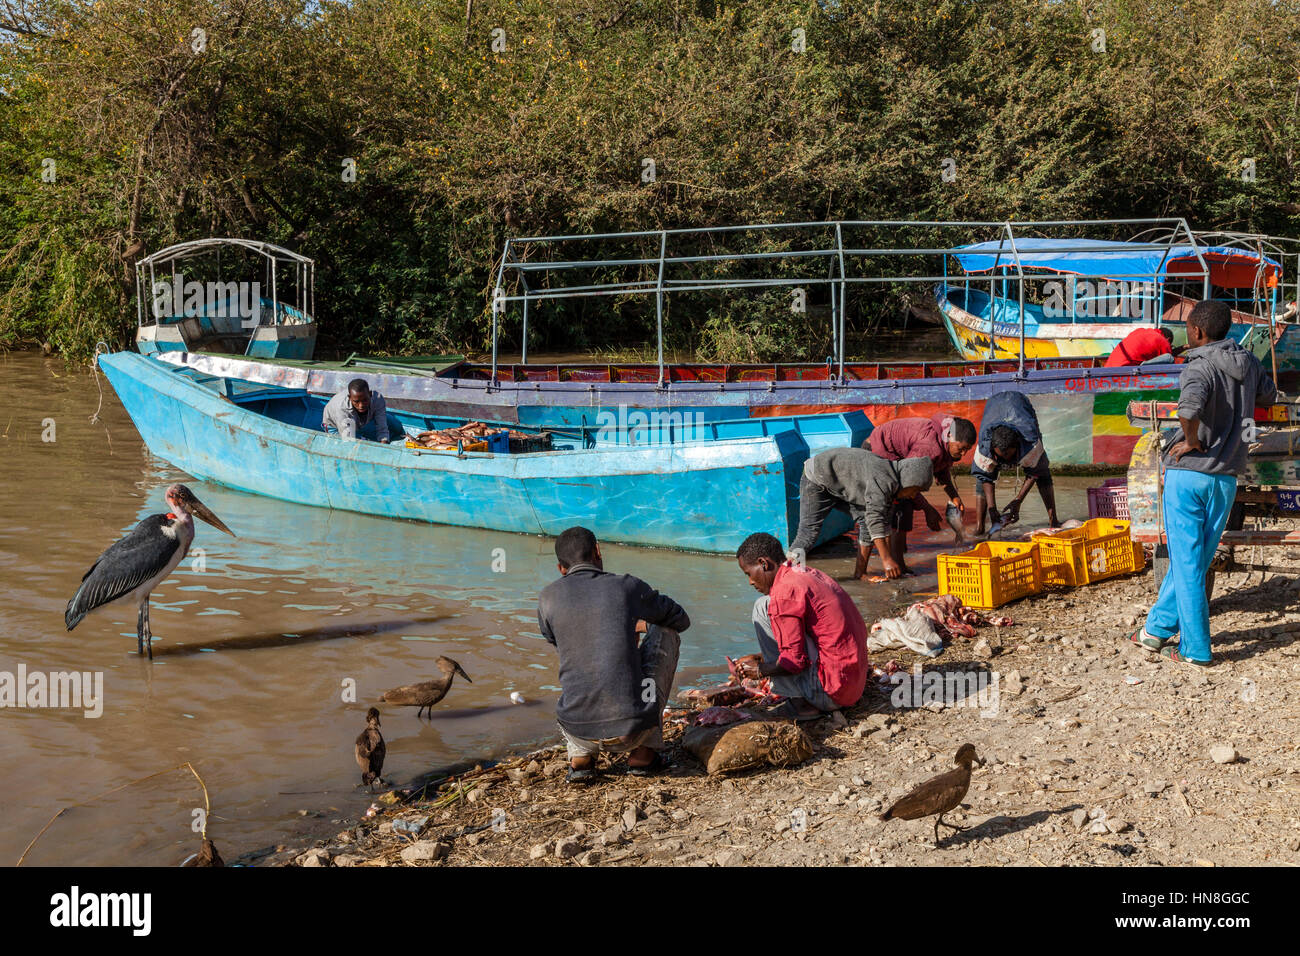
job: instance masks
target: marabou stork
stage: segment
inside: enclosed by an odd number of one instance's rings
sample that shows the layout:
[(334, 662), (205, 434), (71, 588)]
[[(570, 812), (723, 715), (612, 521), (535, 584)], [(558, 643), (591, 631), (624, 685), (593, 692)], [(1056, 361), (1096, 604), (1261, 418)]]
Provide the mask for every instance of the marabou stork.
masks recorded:
[(68, 604), (65, 613), (65, 625), (70, 632), (91, 611), (114, 603), (136, 603), (139, 609), (137, 623), (138, 652), (152, 658), (152, 639), (149, 620), (149, 601), (152, 590), (170, 574), (186, 556), (195, 536), (195, 516), (233, 537), (234, 533), (183, 484), (173, 484), (167, 490), (165, 499), (172, 513), (148, 515), (127, 535), (104, 551), (83, 577), (80, 587)]

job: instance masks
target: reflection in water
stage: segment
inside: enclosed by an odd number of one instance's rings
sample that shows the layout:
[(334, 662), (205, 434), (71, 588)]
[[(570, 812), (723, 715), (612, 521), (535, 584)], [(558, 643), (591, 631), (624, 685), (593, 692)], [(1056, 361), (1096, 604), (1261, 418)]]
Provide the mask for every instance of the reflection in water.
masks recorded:
[[(213, 802), (208, 831), (228, 861), (248, 849), (281, 842), (303, 827), (334, 834), (374, 798), (359, 788), (352, 747), (367, 710), (387, 688), (432, 678), (437, 655), (453, 656), (474, 678), (474, 684), (456, 683), (428, 720), (380, 704), (388, 752), (384, 775), (400, 781), (555, 740), (556, 654), (537, 634), (536, 595), (557, 573), (550, 539), (426, 525), (286, 504), (194, 481), (148, 455), (106, 383), (98, 423), (89, 423), (99, 398), (95, 379), (29, 354), (0, 356), (8, 386), (24, 400), (0, 420), (0, 671), (98, 671), (104, 674), (104, 715), (88, 720), (79, 709), (5, 709), (0, 759), (11, 770), (0, 785), (0, 862), (14, 860), (57, 808), (189, 760), (204, 778)], [(192, 554), (153, 594), (153, 666), (135, 654), (135, 608), (108, 607), (66, 633), (63, 608), (92, 559), (145, 515), (164, 510), (162, 492), (181, 479), (240, 536), (233, 539), (200, 525)], [(187, 772), (144, 782), (59, 818), (31, 852), (30, 864), (177, 864), (196, 849), (195, 813), (203, 797)], [(603, 546), (607, 569), (640, 575), (689, 609), (693, 627), (684, 635), (678, 688), (725, 672), (723, 657), (751, 650), (750, 608), (755, 595), (732, 558)], [(845, 584), (870, 621), (904, 597), (895, 585)], [(849, 550), (842, 546), (813, 563), (840, 579), (852, 571)], [(933, 566), (933, 553), (952, 536), (940, 535), (912, 549), (918, 567)], [(905, 584), (908, 589), (933, 589), (932, 574)], [(41, 441), (48, 419), (56, 424), (56, 441)], [(1063, 495), (1063, 514), (1079, 510)], [(509, 703), (516, 690), (527, 703)]]

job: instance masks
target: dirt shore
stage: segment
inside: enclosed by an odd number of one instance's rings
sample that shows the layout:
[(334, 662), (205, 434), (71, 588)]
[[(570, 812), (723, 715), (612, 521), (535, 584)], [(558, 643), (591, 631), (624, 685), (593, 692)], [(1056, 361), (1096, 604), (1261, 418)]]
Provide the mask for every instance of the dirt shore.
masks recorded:
[[(847, 718), (804, 724), (816, 744), (815, 757), (800, 766), (710, 777), (679, 744), (680, 727), (669, 732), (672, 770), (652, 779), (626, 777), (619, 759), (600, 782), (584, 789), (565, 784), (563, 752), (557, 748), (470, 772), (413, 797), (385, 793), (374, 816), (314, 845), (269, 848), (233, 861), (256, 865), (359, 866), (426, 865), (1084, 865), (1300, 864), (1300, 691), (1296, 690), (1300, 583), (1295, 575), (1220, 574), (1212, 606), (1215, 666), (1205, 670), (1156, 658), (1126, 641), (1154, 597), (1151, 570), (1136, 576), (1021, 601), (1002, 610), (1015, 624), (954, 640), (925, 669), (998, 674), (997, 706), (894, 707), (891, 686), (874, 682)], [(933, 842), (931, 820), (880, 822), (879, 811), (911, 786), (950, 767), (954, 751), (968, 741), (982, 758), (963, 806), (947, 818), (967, 829)], [(902, 651), (894, 657), (909, 670), (917, 659)], [(421, 823), (415, 835), (398, 831)]]

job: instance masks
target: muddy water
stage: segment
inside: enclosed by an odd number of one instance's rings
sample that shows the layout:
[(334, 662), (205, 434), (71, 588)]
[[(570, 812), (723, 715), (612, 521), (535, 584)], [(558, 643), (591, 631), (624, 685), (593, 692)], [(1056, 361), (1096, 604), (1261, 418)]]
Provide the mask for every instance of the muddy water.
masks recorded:
[[(432, 768), (548, 743), (554, 738), (555, 654), (536, 632), (536, 592), (556, 575), (551, 541), (533, 537), (420, 525), (287, 504), (190, 481), (191, 489), (239, 535), (232, 539), (201, 523), (192, 556), (155, 592), (151, 621), (156, 639), (153, 665), (135, 655), (135, 609), (117, 606), (90, 616), (71, 634), (63, 628), (63, 608), (96, 555), (143, 516), (162, 511), (166, 484), (187, 477), (147, 453), (124, 411), (102, 379), (102, 407), (96, 378), (31, 354), (0, 355), (9, 402), (0, 424), (0, 673), (78, 671), (103, 675), (102, 716), (88, 718), (82, 709), (2, 709), (0, 740), (0, 863), (13, 863), (57, 810), (79, 803), (54, 822), (29, 852), (29, 864), (177, 864), (194, 849), (203, 791), (182, 764), (191, 763), (206, 785), (211, 807), (207, 828), (227, 859), (304, 831), (334, 833), (368, 806), (351, 753), (365, 710), (388, 687), (429, 678), (440, 653), (457, 659), (474, 681), (457, 684), (430, 720), (417, 720), (413, 709), (381, 707), (388, 754), (385, 775), (402, 782)], [(643, 577), (687, 607), (694, 622), (683, 643), (681, 686), (721, 672), (723, 655), (750, 651), (749, 614), (754, 594), (730, 558), (609, 546), (605, 566)], [(845, 582), (870, 621), (904, 597), (897, 585)], [(914, 545), (913, 563), (925, 573), (902, 586), (908, 590), (933, 590), (933, 554), (952, 537), (942, 533)], [(853, 566), (846, 545), (812, 562), (842, 580)], [(1057, 482), (1076, 486), (1061, 496), (1063, 515), (1078, 514), (1086, 481)], [(1042, 518), (1036, 496), (1030, 496), (1025, 521)], [(528, 703), (511, 705), (516, 690)]]

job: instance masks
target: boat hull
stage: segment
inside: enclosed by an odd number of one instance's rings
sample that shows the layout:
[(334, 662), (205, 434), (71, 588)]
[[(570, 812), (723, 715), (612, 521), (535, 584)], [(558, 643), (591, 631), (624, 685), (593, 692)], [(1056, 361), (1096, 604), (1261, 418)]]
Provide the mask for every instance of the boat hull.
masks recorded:
[[(836, 383), (825, 366), (767, 366), (751, 379), (748, 370), (723, 369), (725, 380), (706, 380), (701, 367), (673, 367), (674, 377), (668, 387), (659, 387), (656, 380), (630, 381), (653, 367), (501, 367), (496, 385), (482, 366), (461, 365), (432, 376), (367, 371), (365, 378), (393, 405), (428, 414), (509, 421), (539, 427), (595, 425), (636, 415), (694, 417), (708, 421), (742, 418), (864, 411), (875, 427), (896, 418), (926, 416), (943, 411), (980, 423), (985, 401), (999, 390), (1014, 389), (1027, 395), (1039, 414), (1051, 460), (1058, 466), (1126, 468), (1140, 431), (1130, 425), (1124, 413), (1130, 400), (1167, 400), (1176, 397), (1179, 367), (1095, 369), (1090, 360), (1062, 360), (1016, 374), (1015, 363), (887, 363), (853, 366), (845, 371), (862, 377)], [(192, 353), (161, 356), (165, 361), (212, 374), (302, 389), (317, 395), (332, 395), (346, 388), (357, 370), (285, 367), (233, 358)]]
[[(590, 528), (602, 541), (731, 554), (750, 532), (766, 531), (787, 544), (797, 527), (797, 480), (810, 447), (798, 430), (787, 429), (759, 437), (632, 446), (614, 443), (586, 450), (508, 455), (421, 451), (363, 441), (349, 441), (277, 420), (234, 403), (157, 360), (130, 352), (100, 356), (100, 364), (151, 452), (201, 480), (296, 503), (441, 524), (553, 536), (576, 524)], [(844, 444), (858, 432), (846, 425)]]

